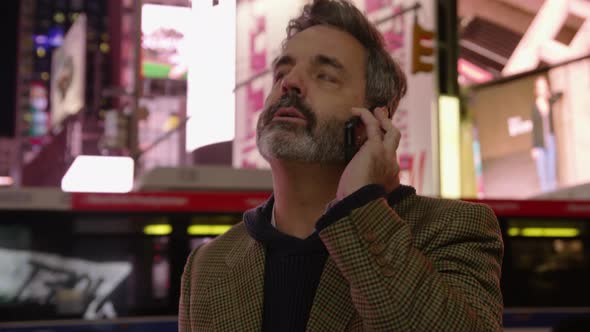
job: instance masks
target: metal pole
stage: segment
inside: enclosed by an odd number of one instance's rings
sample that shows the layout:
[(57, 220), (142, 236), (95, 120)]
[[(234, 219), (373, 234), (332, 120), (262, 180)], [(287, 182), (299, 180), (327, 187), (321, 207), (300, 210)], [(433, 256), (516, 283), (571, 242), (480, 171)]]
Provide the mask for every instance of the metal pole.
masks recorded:
[(33, 19), (36, 9), (35, 2), (31, 0), (20, 1), (19, 10), (18, 8), (20, 18), (18, 21), (17, 34), (18, 32), (17, 51), (16, 87), (15, 110), (15, 129), (14, 142), (16, 151), (11, 172), (13, 178), (14, 186), (19, 187), (23, 184), (23, 172), (24, 164), (23, 159), (24, 157), (23, 148), (26, 138), (23, 134), (23, 113), (29, 106), (29, 92), (32, 73), (32, 65), (33, 59), (25, 41), (32, 39), (33, 23)]
[(421, 8), (421, 4), (420, 3), (416, 3), (412, 6), (408, 7), (402, 9), (402, 10), (391, 15), (383, 18), (374, 22), (373, 23), (373, 24), (378, 26), (391, 20), (397, 17), (405, 15), (406, 13), (415, 11)]
[(139, 167), (139, 157), (140, 155), (138, 137), (138, 124), (139, 120), (138, 118), (139, 100), (141, 96), (141, 9), (143, 4), (143, 0), (135, 0), (134, 15), (135, 28), (134, 31), (135, 35), (134, 56), (134, 64), (135, 72), (132, 107), (131, 113), (129, 116), (129, 127), (128, 138), (130, 155), (133, 159), (135, 163), (135, 168), (136, 174)]
[(437, 30), (438, 62), (438, 72), (439, 92), (446, 95), (457, 96), (459, 95), (458, 77), (457, 72), (458, 50), (457, 12), (457, 4), (456, 0), (439, 0), (437, 4), (438, 14)]

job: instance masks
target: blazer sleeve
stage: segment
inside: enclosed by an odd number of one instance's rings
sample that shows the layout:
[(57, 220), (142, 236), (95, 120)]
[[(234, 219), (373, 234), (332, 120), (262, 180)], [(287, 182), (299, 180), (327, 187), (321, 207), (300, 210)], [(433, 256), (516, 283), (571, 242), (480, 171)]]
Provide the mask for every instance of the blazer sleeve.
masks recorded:
[[(426, 243), (420, 250), (414, 245), (414, 238), (409, 226), (383, 198), (378, 198), (352, 211), (320, 231), (320, 236), (335, 263), (350, 285), (353, 304), (362, 318), (365, 329), (381, 331), (501, 331), (503, 306), (500, 285), (501, 264), (503, 255), (503, 244), (498, 221), (488, 206), (461, 202), (441, 201), (442, 207), (436, 208), (429, 215), (436, 220)], [(420, 236), (424, 237), (428, 230), (423, 230)]]

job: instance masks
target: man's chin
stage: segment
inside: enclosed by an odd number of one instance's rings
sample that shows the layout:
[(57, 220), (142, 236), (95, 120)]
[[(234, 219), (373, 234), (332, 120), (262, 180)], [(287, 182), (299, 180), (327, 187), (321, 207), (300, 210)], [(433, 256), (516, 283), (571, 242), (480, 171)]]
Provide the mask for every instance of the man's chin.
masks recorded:
[(259, 137), (265, 140), (271, 144), (293, 144), (294, 141), (305, 140), (308, 136), (304, 128), (300, 126), (295, 125), (288, 123), (277, 123), (273, 124), (271, 123), (263, 128), (263, 130), (258, 133)]
[(275, 163), (310, 164), (322, 164), (328, 166), (345, 166), (346, 164), (344, 158), (337, 158), (334, 156), (331, 157), (326, 155), (312, 154), (303, 151), (287, 150), (281, 149), (281, 147), (273, 146), (262, 146), (258, 146), (259, 151), (264, 159), (271, 164)]
[(301, 130), (301, 127), (297, 128), (292, 128), (288, 126), (272, 126), (266, 125), (263, 130), (258, 132), (257, 141), (257, 146), (262, 156), (269, 162), (290, 162), (333, 165), (345, 165), (343, 149), (337, 149), (337, 142), (323, 142), (324, 148), (321, 148), (307, 132)]

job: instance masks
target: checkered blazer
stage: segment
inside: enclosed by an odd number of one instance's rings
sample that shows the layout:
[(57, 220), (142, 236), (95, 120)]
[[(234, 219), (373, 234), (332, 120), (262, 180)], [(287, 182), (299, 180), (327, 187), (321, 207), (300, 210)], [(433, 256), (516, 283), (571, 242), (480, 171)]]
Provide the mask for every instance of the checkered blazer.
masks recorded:
[[(319, 233), (329, 253), (314, 300), (307, 325), (309, 331), (501, 331), (503, 306), (500, 285), (501, 264), (503, 255), (503, 244), (497, 219), (487, 206), (458, 201), (429, 198), (413, 194), (391, 208), (383, 197), (356, 209)], [(182, 278), (179, 311), (179, 331), (260, 331), (262, 322), (264, 265), (265, 255), (263, 246), (249, 236), (243, 222), (189, 255)]]

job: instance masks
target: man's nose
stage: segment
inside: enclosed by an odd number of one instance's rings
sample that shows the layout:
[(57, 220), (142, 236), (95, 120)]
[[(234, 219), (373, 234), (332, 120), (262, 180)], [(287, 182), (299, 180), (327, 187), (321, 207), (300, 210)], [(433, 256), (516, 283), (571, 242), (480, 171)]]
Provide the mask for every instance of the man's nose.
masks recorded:
[(301, 97), (306, 97), (306, 89), (304, 80), (301, 76), (297, 71), (296, 68), (294, 68), (283, 78), (281, 86), (281, 90), (283, 94), (294, 93)]

